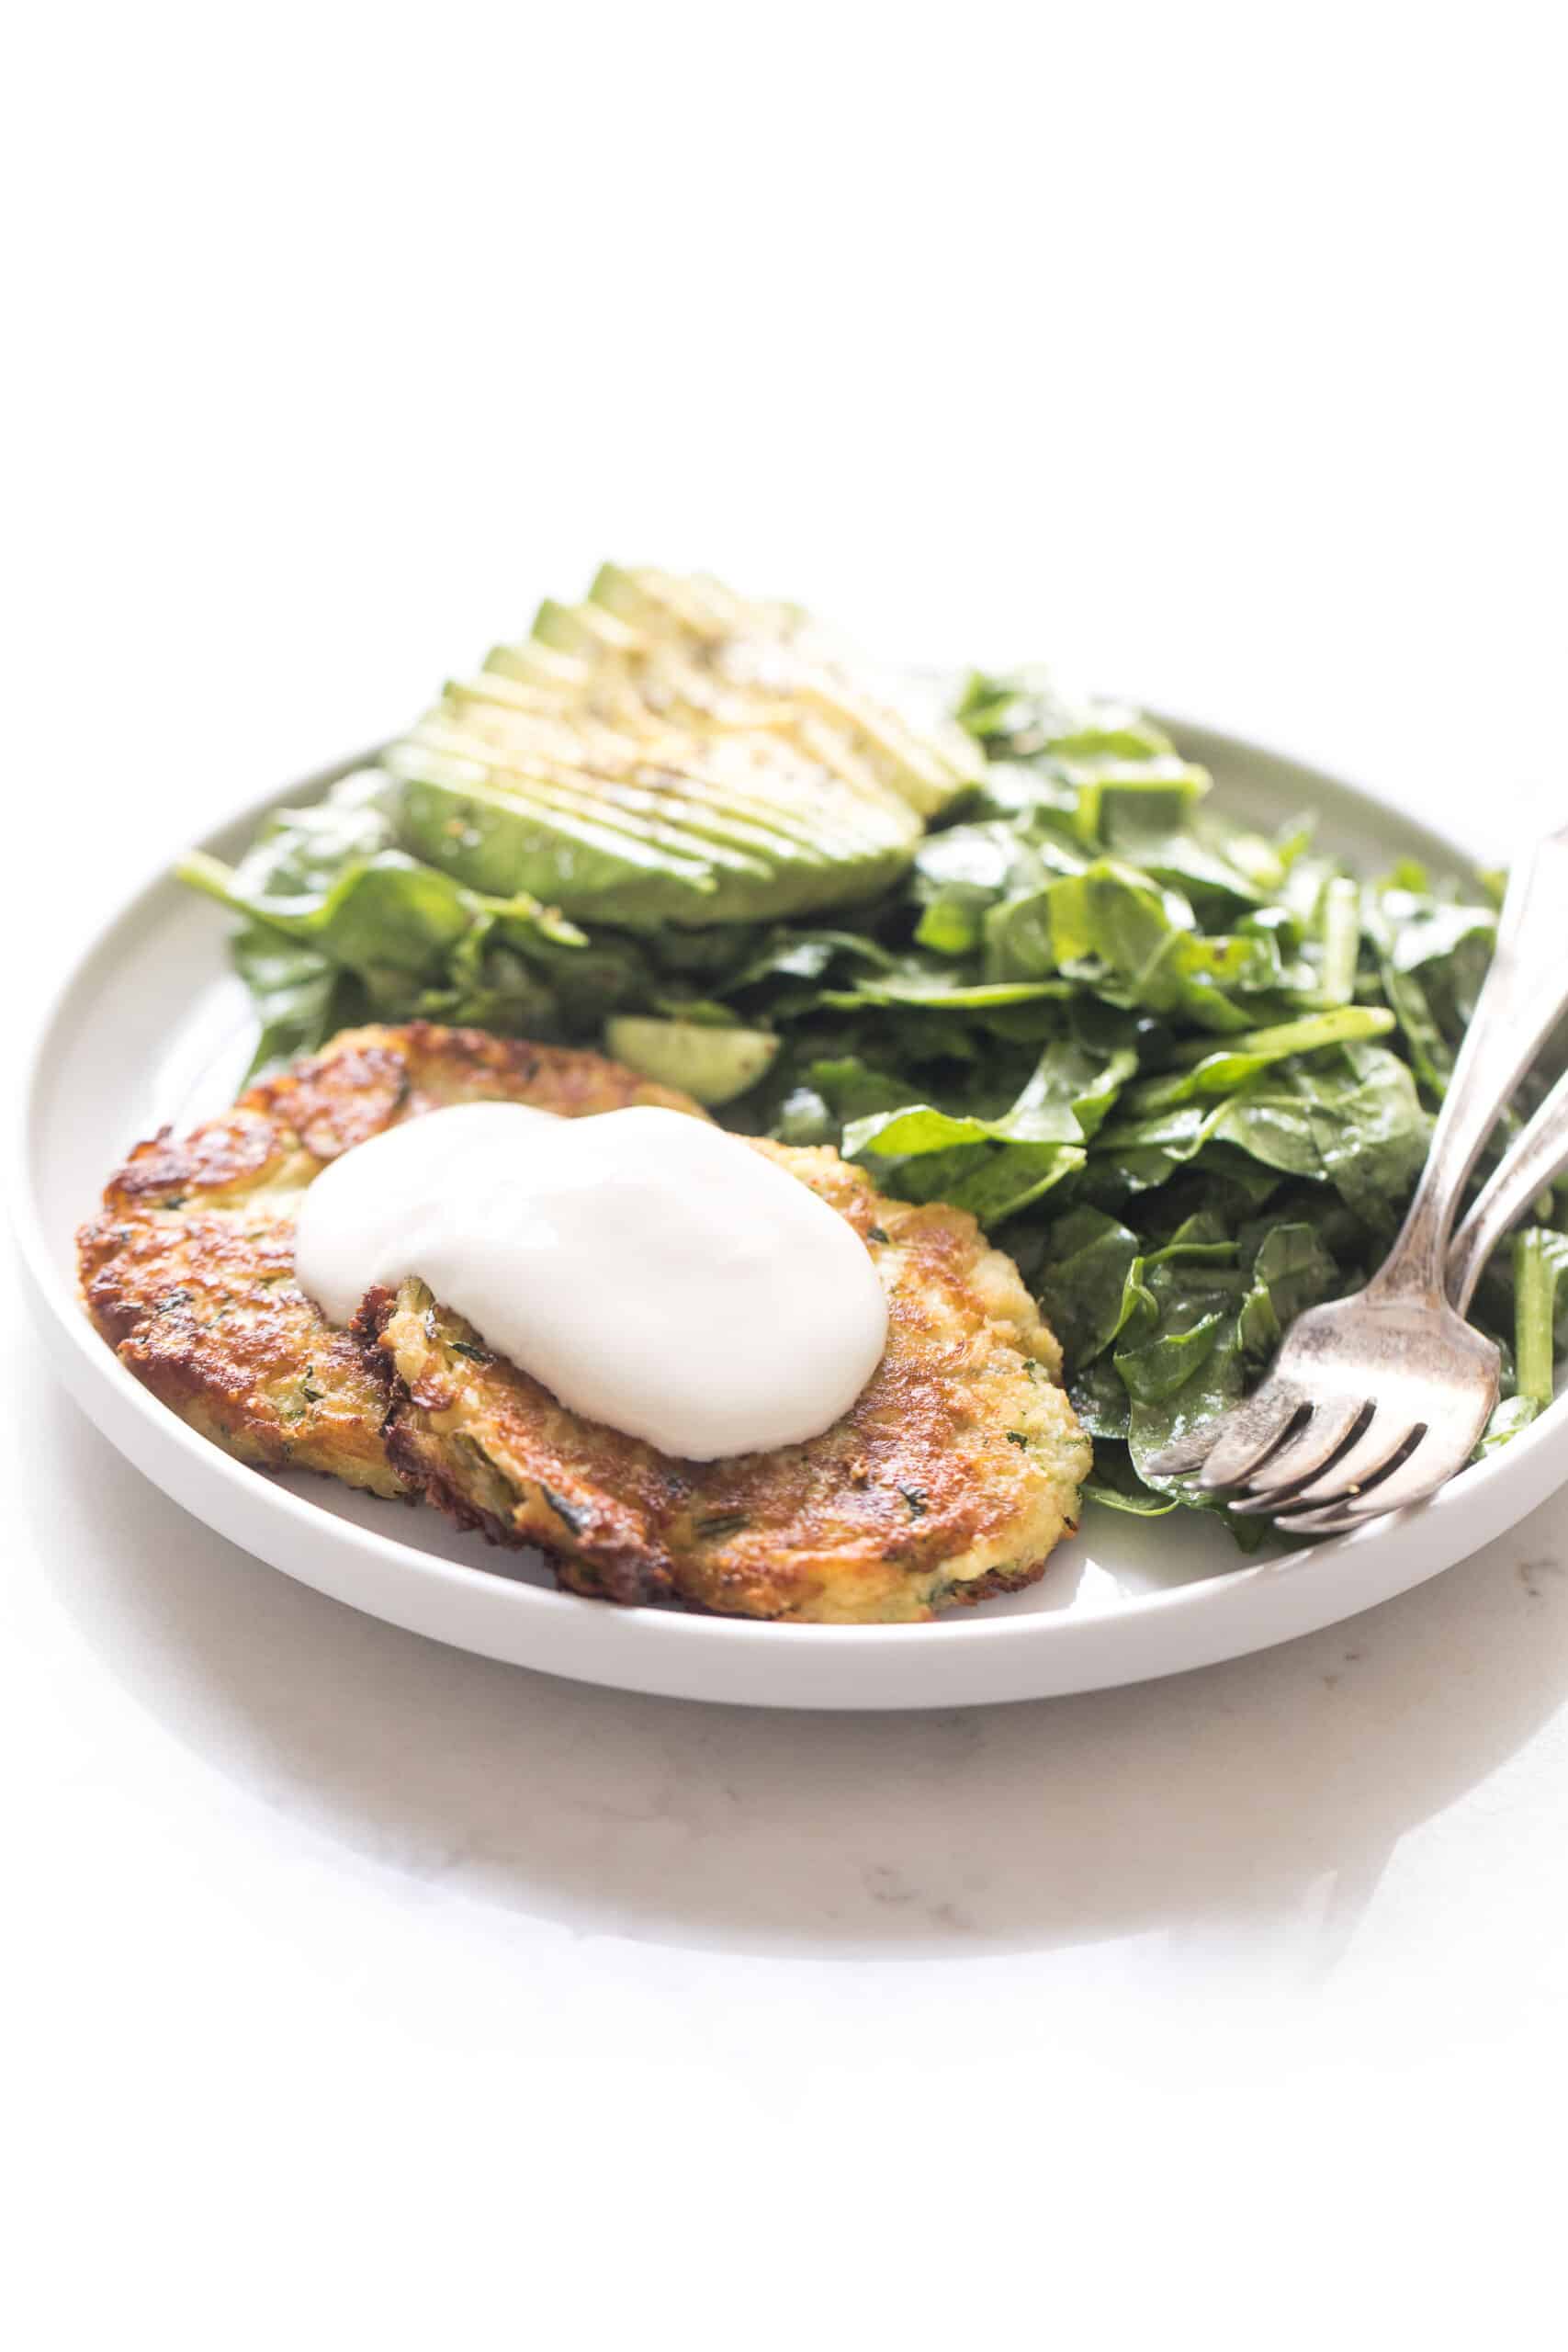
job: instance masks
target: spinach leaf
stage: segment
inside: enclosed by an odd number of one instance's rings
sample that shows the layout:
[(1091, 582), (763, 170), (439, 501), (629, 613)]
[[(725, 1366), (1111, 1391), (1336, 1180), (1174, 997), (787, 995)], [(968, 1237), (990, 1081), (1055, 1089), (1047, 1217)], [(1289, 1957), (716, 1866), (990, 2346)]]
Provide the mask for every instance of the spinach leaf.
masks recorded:
[(1061, 1341), (1069, 1379), (1092, 1362), (1111, 1344), (1125, 1321), (1128, 1278), (1142, 1251), (1136, 1233), (1115, 1218), (1089, 1206), (1070, 1210), (1051, 1227), (1047, 1258), (1038, 1275), (1041, 1309)]
[(244, 918), (232, 942), (232, 956), (256, 1002), (262, 1030), (252, 1070), (316, 1046), (354, 1019), (432, 1018), (519, 1033), (554, 1034), (559, 1023), (556, 993), (527, 959), (587, 948), (586, 934), (530, 898), (491, 899), (470, 890), (388, 843), (392, 826), (379, 792), (386, 779), (346, 778), (315, 807), (278, 812), (236, 869), (197, 851), (180, 863), (179, 876)]
[(1118, 1510), (1145, 1517), (1164, 1517), (1178, 1508), (1180, 1498), (1175, 1492), (1161, 1493), (1144, 1484), (1134, 1467), (1126, 1443), (1105, 1438), (1095, 1445), (1093, 1471), (1082, 1488), (1085, 1498)]
[(1274, 1353), (1291, 1322), (1303, 1310), (1330, 1297), (1340, 1285), (1337, 1264), (1312, 1225), (1281, 1223), (1269, 1228), (1251, 1255), (1250, 1285), (1239, 1309), (1237, 1337), (1244, 1356), (1260, 1366)]
[(1135, 1065), (1135, 1056), (1124, 1048), (1100, 1060), (1075, 1043), (1058, 1040), (1046, 1046), (1022, 1091), (1001, 1115), (990, 1118), (943, 1111), (927, 1102), (906, 1104), (852, 1120), (843, 1130), (844, 1155), (877, 1162), (877, 1180), (895, 1190), (914, 1188), (916, 1198), (947, 1198), (990, 1224), (1014, 1215), (1082, 1168), (1084, 1145)]
[(1346, 1006), (1271, 1027), (1241, 1034), (1216, 1048), (1204, 1040), (1178, 1048), (1175, 1059), (1190, 1066), (1167, 1076), (1152, 1079), (1129, 1091), (1125, 1106), (1134, 1113), (1152, 1111), (1203, 1096), (1232, 1092), (1275, 1062), (1330, 1046), (1383, 1036), (1395, 1026), (1393, 1015), (1384, 1008)]
[(325, 957), (258, 924), (244, 926), (234, 934), (230, 951), (236, 969), (250, 989), (260, 1027), (260, 1035), (249, 1073), (314, 1050), (341, 1027), (351, 1025), (355, 1016), (344, 975)]
[(1036, 849), (1009, 822), (995, 820), (951, 826), (928, 837), (915, 854), (909, 894), (920, 910), (914, 935), (918, 944), (945, 956), (969, 955), (980, 945), (984, 913), (1001, 899), (1028, 895), (1043, 884), (1046, 869)]

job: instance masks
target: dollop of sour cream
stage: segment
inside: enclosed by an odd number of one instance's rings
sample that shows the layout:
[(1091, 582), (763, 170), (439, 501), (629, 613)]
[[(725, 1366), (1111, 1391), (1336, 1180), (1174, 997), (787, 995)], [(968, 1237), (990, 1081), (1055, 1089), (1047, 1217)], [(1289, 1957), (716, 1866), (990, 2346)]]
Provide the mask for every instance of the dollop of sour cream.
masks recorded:
[(569, 1408), (680, 1457), (705, 1460), (801, 1442), (823, 1431), (852, 1404), (882, 1357), (888, 1326), (885, 1295), (863, 1241), (818, 1195), (739, 1139), (694, 1118), (650, 1105), (570, 1120), (515, 1104), (477, 1103), (435, 1110), (354, 1147), (324, 1169), (307, 1192), (295, 1232), (298, 1281), (333, 1324), (348, 1325), (369, 1289), (415, 1276), (479, 1332), (488, 1348), (534, 1376)]

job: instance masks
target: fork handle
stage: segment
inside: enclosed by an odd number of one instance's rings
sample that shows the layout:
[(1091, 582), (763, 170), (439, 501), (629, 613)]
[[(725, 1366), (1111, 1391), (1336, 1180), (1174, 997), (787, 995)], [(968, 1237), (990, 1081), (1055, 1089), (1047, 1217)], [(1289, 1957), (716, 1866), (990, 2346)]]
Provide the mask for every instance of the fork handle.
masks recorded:
[(1449, 1295), (1458, 1312), (1465, 1315), (1484, 1266), (1503, 1237), (1526, 1216), (1537, 1196), (1568, 1172), (1568, 1078), (1558, 1082), (1494, 1172), (1455, 1237), (1449, 1252), (1447, 1271)]
[(1500, 916), (1495, 956), (1472, 1019), (1466, 1031), (1438, 1116), (1425, 1170), (1404, 1226), (1384, 1265), (1368, 1287), (1370, 1293), (1441, 1300), (1444, 1262), (1463, 1189), (1490, 1132), (1568, 1003), (1568, 827), (1540, 840), (1514, 867)]

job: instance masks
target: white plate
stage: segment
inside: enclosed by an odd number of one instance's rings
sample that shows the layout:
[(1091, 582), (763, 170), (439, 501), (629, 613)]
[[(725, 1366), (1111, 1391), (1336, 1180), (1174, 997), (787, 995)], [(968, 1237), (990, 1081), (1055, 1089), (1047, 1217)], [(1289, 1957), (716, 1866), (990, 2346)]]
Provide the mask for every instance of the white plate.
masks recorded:
[[(585, 1600), (550, 1589), (541, 1566), (457, 1533), (433, 1510), (409, 1511), (318, 1479), (273, 1479), (240, 1465), (185, 1426), (130, 1377), (87, 1324), (76, 1297), (72, 1236), (127, 1147), (159, 1125), (203, 1115), (231, 1100), (251, 1048), (247, 1001), (226, 968), (222, 911), (164, 877), (136, 895), (73, 972), (46, 1020), (28, 1084), (11, 1191), (23, 1260), (49, 1356), (94, 1423), (151, 1479), (220, 1533), (308, 1584), (399, 1625), (479, 1653), (594, 1682), (687, 1698), (805, 1707), (897, 1708), (1006, 1701), (1134, 1681), (1230, 1657), (1316, 1629), (1394, 1595), (1464, 1557), (1521, 1519), (1568, 1477), (1568, 1400), (1427, 1504), (1313, 1551), (1242, 1566), (1220, 1527), (1188, 1513), (1149, 1521), (1091, 1507), (1078, 1539), (1060, 1548), (1039, 1586), (921, 1627), (840, 1628), (761, 1624)], [(1370, 871), (1406, 854), (1464, 868), (1464, 852), (1366, 795), (1237, 740), (1167, 720), (1186, 752), (1213, 769), (1228, 805), (1267, 824), (1314, 807), (1324, 842)], [(205, 845), (232, 858), (263, 812), (251, 808)], [(276, 797), (295, 801), (322, 788), (338, 768)]]

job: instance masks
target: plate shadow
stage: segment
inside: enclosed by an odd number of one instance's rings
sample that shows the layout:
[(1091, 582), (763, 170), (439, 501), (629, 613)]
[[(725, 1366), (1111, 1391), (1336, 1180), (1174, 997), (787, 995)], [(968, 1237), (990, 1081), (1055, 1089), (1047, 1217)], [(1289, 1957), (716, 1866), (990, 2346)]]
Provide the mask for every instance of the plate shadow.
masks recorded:
[[(1568, 1697), (1568, 1552), (1560, 1507), (1550, 1505), (1474, 1560), (1358, 1619), (1260, 1656), (1121, 1691), (935, 1713), (843, 1715), (750, 1710), (649, 1698), (570, 1683), (467, 1655), (381, 1623), (299, 1586), (211, 1534), (123, 1464), (73, 1404), (51, 1385), (37, 1400), (28, 1489), (40, 1554), (82, 1637), (151, 1714), (212, 1768), (307, 1826), (389, 1870), (581, 1929), (683, 1946), (840, 1958), (1042, 1950), (1159, 1930), (1187, 1940), (1314, 1911), (1321, 1964), (1331, 1965), (1398, 1839), (1500, 1765)], [(114, 1497), (113, 1541), (101, 1523), (104, 1497)]]

